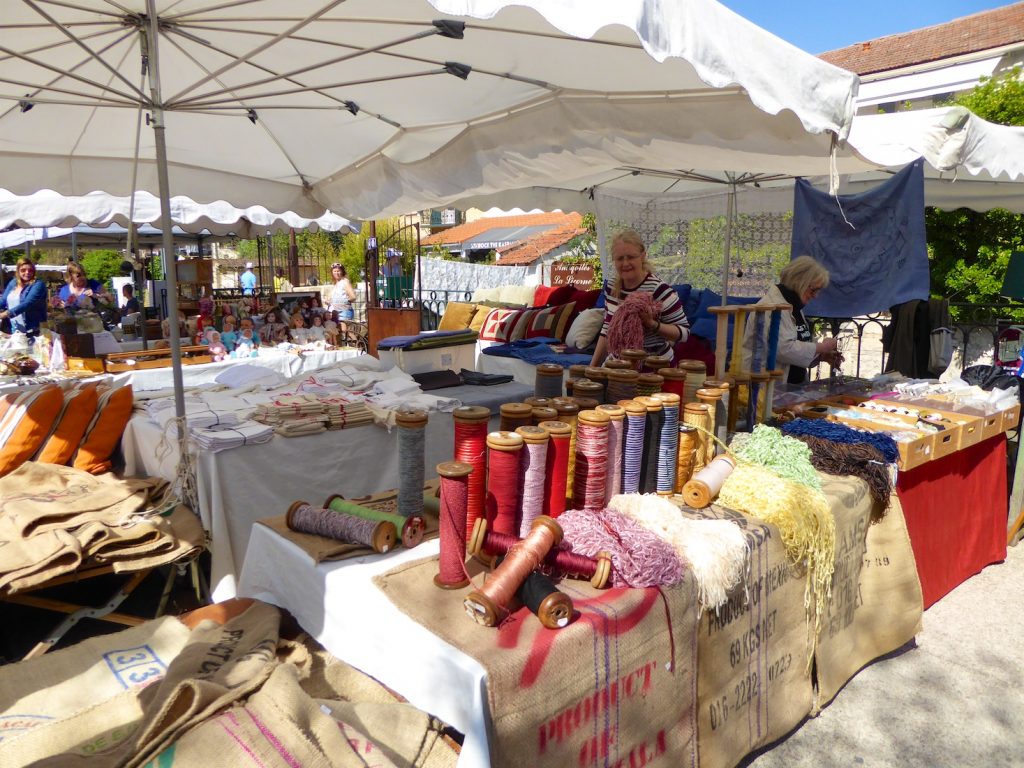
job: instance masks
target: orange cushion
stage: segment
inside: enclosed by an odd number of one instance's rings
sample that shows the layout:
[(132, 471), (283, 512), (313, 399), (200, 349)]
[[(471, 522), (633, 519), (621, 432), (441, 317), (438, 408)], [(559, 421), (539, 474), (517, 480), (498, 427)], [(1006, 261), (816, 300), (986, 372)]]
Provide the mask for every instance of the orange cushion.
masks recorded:
[(469, 324), (469, 328), (479, 334), (491, 310), (491, 308), (484, 305), (476, 305), (476, 310)]
[(63, 409), (49, 436), (43, 443), (34, 460), (44, 463), (66, 464), (71, 460), (96, 412), (98, 397), (95, 383), (65, 392)]
[(63, 406), (63, 391), (52, 384), (38, 389), (6, 395), (2, 398), (0, 425), (0, 476), (10, 473), (34, 455), (49, 433)]
[(98, 398), (96, 412), (87, 429), (73, 460), (72, 467), (96, 474), (109, 471), (112, 465), (110, 459), (125, 429), (133, 409), (133, 395), (131, 386), (124, 386), (119, 388), (105, 391)]

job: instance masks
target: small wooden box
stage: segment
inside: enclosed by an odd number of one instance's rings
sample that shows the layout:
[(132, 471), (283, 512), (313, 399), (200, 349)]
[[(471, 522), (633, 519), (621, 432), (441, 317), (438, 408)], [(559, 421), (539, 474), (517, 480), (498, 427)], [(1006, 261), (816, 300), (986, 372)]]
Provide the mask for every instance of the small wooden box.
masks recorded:
[(105, 371), (103, 358), (85, 358), (73, 356), (68, 356), (66, 360), (68, 369), (74, 371), (87, 371), (99, 373), (103, 373)]
[[(172, 363), (171, 350), (167, 348), (153, 350), (141, 350), (134, 352), (111, 354), (106, 357), (106, 372), (119, 372), (155, 368), (162, 368), (171, 367)], [(212, 362), (212, 357), (209, 353), (209, 348), (205, 346), (199, 345), (181, 347), (181, 360), (183, 365), (192, 365)]]
[(1014, 430), (1018, 428), (1020, 422), (1021, 406), (1019, 402), (1012, 407), (1001, 412), (1003, 417), (1003, 430), (1005, 431)]

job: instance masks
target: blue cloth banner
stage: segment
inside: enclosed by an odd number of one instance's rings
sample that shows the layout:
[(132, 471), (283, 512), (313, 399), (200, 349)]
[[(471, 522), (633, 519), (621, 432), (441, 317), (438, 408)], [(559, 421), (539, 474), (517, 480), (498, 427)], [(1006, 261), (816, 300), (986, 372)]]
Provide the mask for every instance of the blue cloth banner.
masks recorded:
[(796, 179), (791, 258), (806, 254), (813, 257), (830, 272), (830, 285), (807, 305), (805, 312), (808, 316), (851, 317), (884, 310), (912, 299), (929, 299), (929, 275), (924, 214), (923, 159), (918, 159), (876, 188), (857, 195), (840, 195), (838, 199), (815, 189), (803, 179)]

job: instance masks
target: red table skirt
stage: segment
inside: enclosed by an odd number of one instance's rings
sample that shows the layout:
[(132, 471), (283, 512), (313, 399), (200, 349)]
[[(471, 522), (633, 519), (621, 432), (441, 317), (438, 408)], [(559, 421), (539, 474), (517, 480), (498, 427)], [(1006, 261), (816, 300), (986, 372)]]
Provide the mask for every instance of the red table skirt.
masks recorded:
[(1001, 435), (899, 474), (897, 488), (920, 577), (925, 609), (933, 604), (957, 586), (988, 565), (1005, 560), (1007, 515), (1006, 438)]

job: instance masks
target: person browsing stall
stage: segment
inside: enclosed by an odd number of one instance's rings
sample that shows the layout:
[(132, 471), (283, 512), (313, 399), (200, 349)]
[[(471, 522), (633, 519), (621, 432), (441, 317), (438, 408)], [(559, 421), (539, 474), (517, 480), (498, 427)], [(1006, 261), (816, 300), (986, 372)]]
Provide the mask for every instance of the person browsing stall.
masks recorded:
[(609, 353), (608, 332), (616, 313), (628, 297), (635, 292), (649, 292), (653, 300), (653, 309), (646, 310), (641, 317), (643, 329), (643, 348), (651, 355), (667, 355), (671, 360), (674, 344), (687, 339), (689, 335), (688, 324), (682, 304), (675, 290), (655, 275), (647, 258), (646, 246), (638, 233), (630, 229), (618, 231), (611, 241), (611, 258), (616, 274), (614, 281), (604, 287), (606, 310), (599, 337), (591, 362), (592, 366), (601, 366)]
[(257, 277), (253, 270), (253, 263), (248, 261), (245, 265), (245, 271), (240, 275), (239, 282), (243, 295), (249, 296), (254, 295), (258, 282)]
[(64, 307), (75, 307), (84, 298), (101, 301), (107, 304), (114, 304), (113, 298), (106, 290), (99, 281), (87, 278), (84, 267), (76, 262), (70, 262), (67, 267), (68, 282), (58, 291), (58, 298)]
[(41, 323), (47, 319), (47, 291), (44, 281), (36, 278), (36, 268), (33, 262), (25, 257), (17, 260), (15, 277), (9, 281), (0, 300), (0, 319), (10, 319), (12, 331), (19, 331), (33, 337), (38, 333)]
[(129, 283), (125, 283), (122, 287), (122, 294), (124, 302), (121, 308), (121, 316), (122, 318), (130, 314), (135, 313), (140, 311), (140, 307), (138, 299), (134, 295), (134, 287)]
[[(829, 284), (829, 272), (811, 256), (803, 255), (793, 260), (782, 269), (778, 280), (757, 303), (762, 304), (789, 304), (793, 308), (791, 312), (782, 312), (777, 353), (777, 366), (783, 370), (783, 381), (792, 384), (804, 383), (808, 378), (808, 367), (823, 361), (837, 367), (844, 359), (837, 349), (837, 340), (833, 338), (824, 338), (815, 342), (803, 313), (804, 306)], [(749, 369), (752, 360), (755, 328), (754, 323), (748, 323), (745, 329), (742, 349), (744, 369)], [(764, 329), (765, 344), (767, 343), (768, 323)]]
[(336, 312), (338, 321), (354, 319), (354, 311), (352, 303), (356, 297), (355, 291), (348, 277), (345, 266), (340, 263), (333, 263), (331, 269), (333, 286), (330, 298), (329, 310)]

